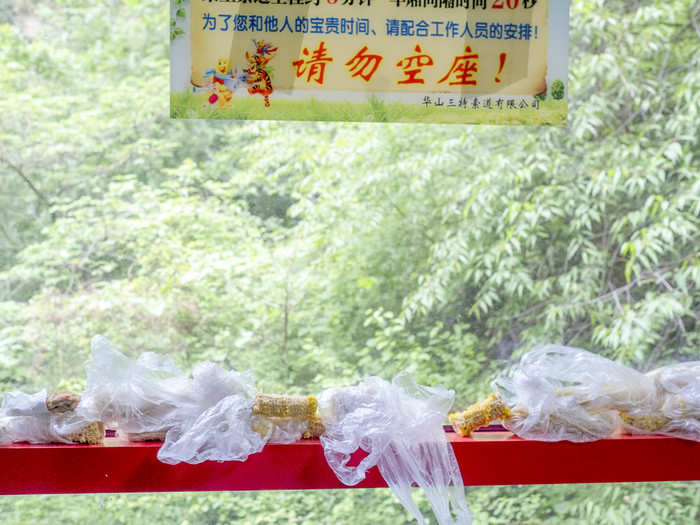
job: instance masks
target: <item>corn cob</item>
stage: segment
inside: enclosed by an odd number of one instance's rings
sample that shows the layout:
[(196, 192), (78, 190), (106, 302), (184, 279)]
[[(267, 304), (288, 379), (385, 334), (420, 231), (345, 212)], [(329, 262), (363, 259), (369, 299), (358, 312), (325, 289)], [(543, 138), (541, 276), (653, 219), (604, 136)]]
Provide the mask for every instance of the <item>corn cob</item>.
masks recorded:
[(98, 444), (103, 442), (104, 438), (104, 424), (101, 422), (93, 422), (84, 426), (78, 430), (63, 437), (75, 443), (84, 444)]
[(303, 439), (318, 438), (325, 432), (325, 428), (318, 414), (315, 414), (309, 419), (307, 429), (302, 436)]
[(488, 425), (490, 422), (511, 417), (511, 412), (505, 404), (502, 398), (492, 393), (486, 400), (469, 406), (464, 412), (450, 414), (449, 419), (456, 431), (463, 436), (468, 436), (475, 430), (482, 426)]
[(132, 433), (126, 433), (128, 441), (136, 442), (143, 441), (164, 441), (167, 431), (167, 429), (163, 430), (150, 432)]
[(274, 431), (276, 427), (284, 429), (286, 427), (285, 423), (296, 422), (303, 424), (304, 420), (303, 418), (273, 417), (261, 416), (255, 416), (251, 424), (253, 430), (262, 436), (266, 436)]
[(254, 415), (270, 417), (277, 417), (310, 418), (316, 413), (317, 407), (317, 400), (312, 396), (295, 396), (262, 394), (256, 394), (255, 403), (252, 410)]
[(625, 411), (621, 411), (620, 415), (624, 423), (636, 429), (648, 432), (654, 432), (659, 430), (671, 420), (663, 416), (657, 415), (631, 414)]
[[(57, 391), (46, 398), (46, 406), (49, 411), (54, 414), (61, 414), (74, 412), (81, 400), (81, 396), (69, 391)], [(102, 443), (104, 439), (104, 424), (98, 421), (88, 423), (74, 432), (61, 436), (64, 438), (75, 443), (82, 444), (95, 444)]]
[(325, 429), (317, 412), (317, 399), (312, 396), (298, 396), (257, 394), (252, 411), (254, 418), (252, 424), (253, 430), (263, 436), (267, 435), (277, 426), (283, 427), (285, 423), (291, 421), (306, 422), (306, 429), (302, 435), (303, 439), (317, 438), (324, 433)]
[[(259, 416), (254, 419), (251, 425), (253, 430), (262, 436), (265, 436), (272, 431), (274, 426), (283, 426), (284, 422), (292, 420), (303, 421), (303, 418), (281, 418), (273, 417)], [(301, 437), (304, 439), (317, 438), (325, 432), (325, 429), (319, 416), (315, 415), (307, 421), (307, 427)]]
[(253, 431), (264, 437), (268, 435), (272, 431), (273, 424), (268, 418), (264, 417), (257, 417), (252, 420), (251, 427)]
[(46, 405), (48, 410), (53, 413), (60, 413), (71, 412), (75, 410), (80, 402), (81, 396), (69, 391), (57, 391), (46, 398)]

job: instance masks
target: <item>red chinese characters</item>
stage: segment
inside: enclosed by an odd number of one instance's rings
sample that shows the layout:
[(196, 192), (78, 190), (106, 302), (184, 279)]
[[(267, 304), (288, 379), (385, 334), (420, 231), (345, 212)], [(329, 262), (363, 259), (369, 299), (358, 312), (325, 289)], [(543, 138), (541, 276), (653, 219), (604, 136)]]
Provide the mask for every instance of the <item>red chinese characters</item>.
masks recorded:
[(365, 82), (369, 82), (374, 74), (377, 70), (383, 58), (381, 55), (367, 53), (368, 47), (365, 45), (349, 60), (345, 64), (351, 74), (351, 77), (361, 77)]
[(416, 45), (414, 49), (416, 54), (403, 58), (397, 62), (396, 66), (402, 69), (405, 76), (404, 79), (397, 81), (397, 84), (425, 84), (425, 79), (418, 76), (425, 67), (434, 66), (433, 58), (428, 55), (423, 53), (420, 45)]
[(449, 80), (449, 85), (477, 85), (477, 81), (472, 75), (478, 72), (478, 62), (479, 56), (477, 53), (473, 53), (470, 47), (466, 46), (464, 55), (459, 55), (454, 58), (452, 65), (449, 70), (437, 83), (442, 83)]
[(313, 81), (321, 85), (324, 83), (326, 67), (334, 59), (327, 54), (328, 50), (325, 45), (325, 41), (321, 41), (319, 45), (315, 50), (311, 51), (306, 47), (302, 50), (302, 54), (306, 57), (292, 62), (292, 64), (296, 69), (295, 73), (297, 78), (301, 78), (306, 76), (306, 82), (310, 83)]
[[(304, 79), (305, 83), (315, 83), (321, 85), (325, 83), (327, 69), (335, 59), (331, 55), (325, 41), (320, 41), (316, 47), (304, 47), (300, 58), (291, 62), (296, 78)], [(477, 86), (480, 55), (469, 46), (465, 46), (464, 53), (453, 57), (451, 66), (437, 82), (429, 78), (430, 83), (445, 84), (452, 86)], [(413, 54), (405, 56), (396, 62), (395, 67), (400, 70), (400, 77), (394, 82), (398, 85), (426, 85), (425, 68), (436, 67), (436, 60), (422, 49), (421, 44), (415, 44)], [(371, 52), (368, 45), (364, 45), (343, 63), (350, 78), (359, 78), (369, 84), (383, 65), (384, 56), (375, 52)], [(500, 76), (503, 72), (506, 61), (507, 53), (499, 53), (499, 69), (494, 79), (495, 84), (501, 82)]]

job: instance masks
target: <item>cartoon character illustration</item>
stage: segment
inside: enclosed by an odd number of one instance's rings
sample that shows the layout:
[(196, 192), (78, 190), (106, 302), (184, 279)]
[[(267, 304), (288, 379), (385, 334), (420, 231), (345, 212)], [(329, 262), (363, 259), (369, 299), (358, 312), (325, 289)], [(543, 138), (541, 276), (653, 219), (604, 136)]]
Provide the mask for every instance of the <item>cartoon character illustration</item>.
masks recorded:
[(211, 76), (211, 81), (208, 86), (209, 90), (213, 93), (208, 98), (209, 104), (213, 106), (218, 103), (219, 108), (223, 109), (230, 106), (233, 95), (232, 90), (236, 88), (232, 73), (230, 60), (222, 57), (218, 59), (215, 69), (210, 69), (205, 72), (204, 76)]
[(278, 49), (271, 44), (262, 40), (258, 41), (253, 40), (256, 50), (252, 57), (246, 50), (245, 54), (250, 66), (245, 70), (245, 82), (249, 84), (248, 91), (250, 95), (261, 94), (264, 98), (264, 103), (266, 107), (270, 106), (269, 96), (274, 90), (271, 79), (271, 68), (266, 67)]
[[(230, 75), (231, 67), (229, 59), (225, 58), (219, 58), (215, 70), (216, 72), (223, 76), (226, 75)], [(222, 83), (224, 82), (218, 81)]]
[(233, 92), (229, 90), (226, 86), (222, 84), (218, 84), (217, 87), (218, 102), (219, 108), (224, 109), (230, 107), (233, 96)]

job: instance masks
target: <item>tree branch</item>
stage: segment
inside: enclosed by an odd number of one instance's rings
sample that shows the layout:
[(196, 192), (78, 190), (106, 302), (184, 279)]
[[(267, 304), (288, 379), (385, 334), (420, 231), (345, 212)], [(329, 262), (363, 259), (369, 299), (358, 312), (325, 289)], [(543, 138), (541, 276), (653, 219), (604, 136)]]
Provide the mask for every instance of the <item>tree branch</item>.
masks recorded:
[(36, 196), (48, 206), (52, 204), (48, 198), (36, 187), (22, 169), (12, 163), (4, 157), (0, 157), (0, 161), (1, 161), (11, 169), (23, 180)]

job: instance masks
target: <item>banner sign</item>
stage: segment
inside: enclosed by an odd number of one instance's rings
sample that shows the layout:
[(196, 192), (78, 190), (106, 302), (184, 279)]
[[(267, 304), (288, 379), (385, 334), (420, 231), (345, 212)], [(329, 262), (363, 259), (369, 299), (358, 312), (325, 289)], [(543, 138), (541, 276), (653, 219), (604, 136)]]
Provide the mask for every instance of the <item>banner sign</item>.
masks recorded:
[(179, 118), (370, 121), (502, 124), (566, 125), (567, 111), (568, 0), (171, 0), (171, 117)]

